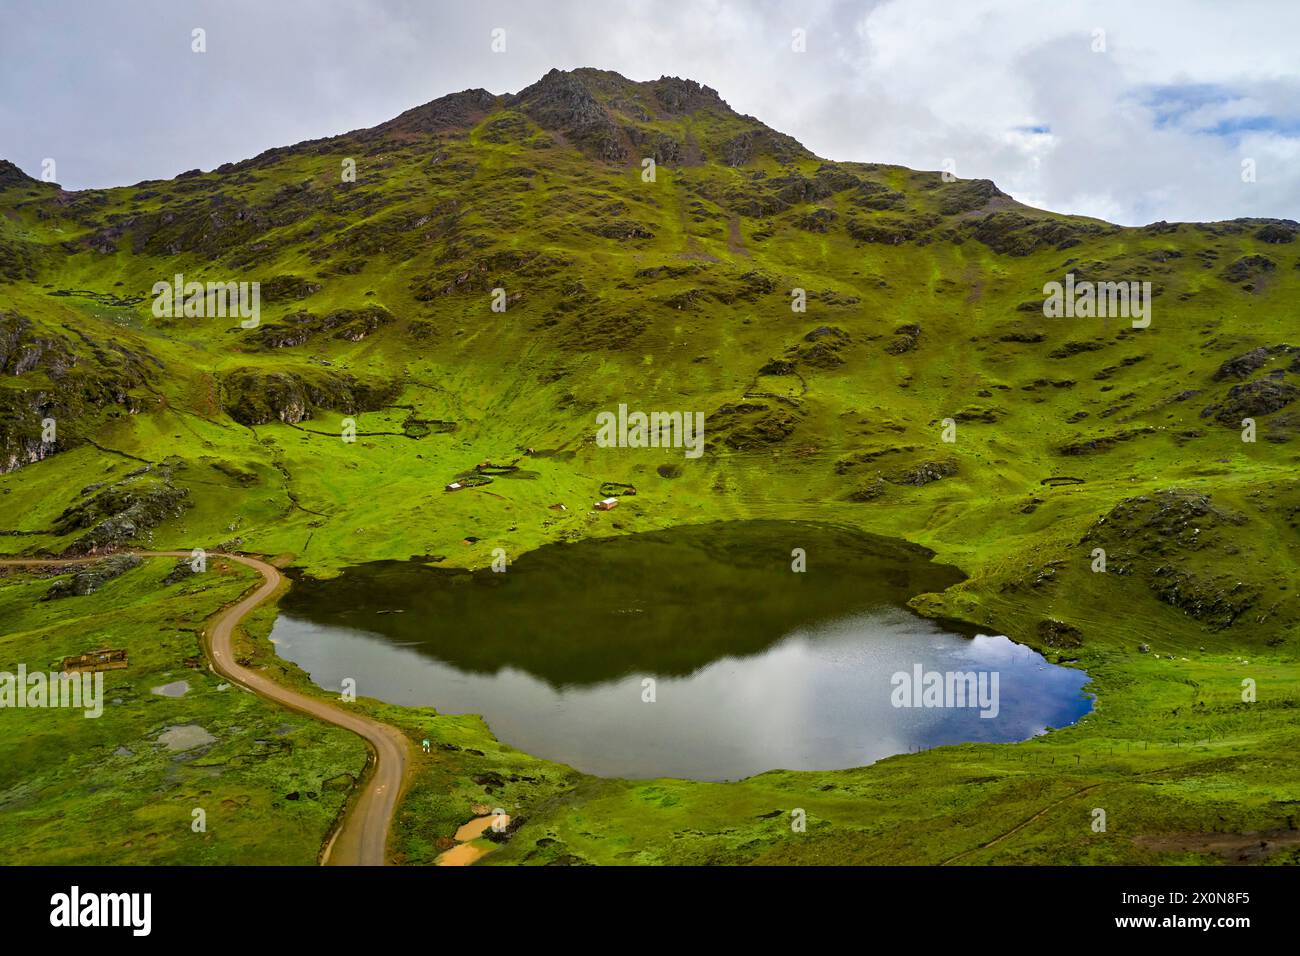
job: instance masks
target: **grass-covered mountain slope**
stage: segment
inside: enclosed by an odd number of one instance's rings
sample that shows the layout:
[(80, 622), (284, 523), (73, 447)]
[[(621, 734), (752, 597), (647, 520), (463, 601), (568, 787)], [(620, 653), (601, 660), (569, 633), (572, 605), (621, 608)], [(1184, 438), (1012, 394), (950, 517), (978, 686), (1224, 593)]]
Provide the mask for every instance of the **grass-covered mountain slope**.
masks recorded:
[[(936, 862), (975, 848), (1071, 793), (1113, 788), (1127, 828), (1093, 835), (1083, 806), (1005, 839), (977, 859), (1151, 861), (1210, 832), (1270, 832), (1294, 826), (1300, 492), (1296, 471), (1300, 424), (1300, 246), (1293, 221), (1255, 220), (1131, 228), (1024, 207), (986, 181), (948, 181), (936, 172), (822, 159), (687, 79), (635, 83), (607, 71), (552, 72), (514, 96), (471, 90), (441, 98), (373, 128), (271, 151), (247, 161), (122, 188), (67, 192), (0, 163), (0, 549), (13, 554), (83, 554), (132, 546), (233, 548), (279, 556), (316, 575), (362, 560), (415, 557), (448, 566), (483, 566), (499, 546), (513, 557), (542, 543), (740, 517), (822, 519), (912, 539), (970, 575), (961, 585), (914, 601), (920, 611), (969, 619), (1089, 668), (1101, 704), (1082, 725), (1027, 746), (950, 748), (846, 773), (766, 775), (737, 785), (667, 783), (660, 789), (518, 769), (489, 776), (474, 763), (498, 746), (479, 723), (432, 756), (408, 802), (401, 858), (426, 859), (437, 827), (505, 794), (522, 801), (521, 825), (502, 860), (811, 860)], [(1154, 299), (1148, 328), (1121, 318), (1044, 318), (1043, 286), (1070, 273), (1079, 281), (1150, 281)], [(598, 447), (595, 415), (618, 408), (704, 413), (705, 451)], [(151, 288), (177, 275), (199, 282), (260, 282), (262, 321), (155, 315)], [(803, 805), (832, 831), (798, 844), (764, 813)], [(636, 486), (613, 513), (591, 510), (612, 481)], [(1258, 681), (1259, 701), (1240, 702), (1242, 678)], [(920, 806), (918, 782), (945, 796)], [(1094, 573), (1094, 548), (1106, 550), (1107, 571)], [(356, 442), (340, 440), (346, 418), (355, 420)]]

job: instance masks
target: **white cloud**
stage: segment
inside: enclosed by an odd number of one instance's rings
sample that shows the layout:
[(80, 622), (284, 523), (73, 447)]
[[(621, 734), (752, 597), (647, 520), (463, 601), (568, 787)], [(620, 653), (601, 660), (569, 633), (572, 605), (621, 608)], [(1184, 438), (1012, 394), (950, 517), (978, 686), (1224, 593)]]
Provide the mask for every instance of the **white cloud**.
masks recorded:
[[(459, 4), (396, 0), (137, 2), (126, 8), (82, 0), (52, 9), (36, 0), (11, 0), (0, 47), (0, 154), (31, 170), (52, 155), (67, 186), (116, 185), (245, 158), (267, 148), (375, 124), (419, 103), (468, 86), (515, 92), (553, 67), (598, 66), (642, 80), (675, 73), (712, 85), (736, 108), (800, 139), (821, 156), (937, 169), (951, 156), (961, 176), (989, 178), (1024, 202), (1129, 223), (1258, 215), (1300, 218), (1300, 164), (1296, 163), (1300, 113), (1300, 63), (1294, 55), (1300, 5), (1258, 2), (1063, 2), (968, 0), (809, 0), (795, 7), (770, 0), (663, 0), (619, 5), (598, 0)], [(191, 54), (188, 34), (195, 25), (208, 29), (208, 54)], [(1257, 183), (1241, 183), (1239, 162), (1248, 155), (1258, 163)], [(489, 32), (507, 28), (507, 53), (490, 52)], [(790, 51), (794, 28), (807, 30), (807, 53)], [(1105, 29), (1106, 52), (1093, 53), (1093, 30)]]

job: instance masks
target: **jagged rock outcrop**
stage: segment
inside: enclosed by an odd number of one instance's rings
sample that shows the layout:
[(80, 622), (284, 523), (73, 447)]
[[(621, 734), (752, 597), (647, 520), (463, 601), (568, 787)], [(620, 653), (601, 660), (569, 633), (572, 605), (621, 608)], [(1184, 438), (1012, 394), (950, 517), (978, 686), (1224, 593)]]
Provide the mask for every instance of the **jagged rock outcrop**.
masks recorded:
[(247, 425), (260, 425), (275, 421), (296, 424), (311, 418), (316, 409), (325, 409), (350, 414), (375, 409), (392, 400), (395, 390), (392, 385), (365, 382), (345, 373), (312, 369), (278, 370), (244, 367), (224, 374), (221, 379), (221, 397), (223, 409), (237, 422)]
[(249, 338), (262, 348), (279, 349), (301, 345), (319, 335), (331, 332), (334, 339), (358, 342), (394, 321), (392, 314), (380, 306), (372, 305), (359, 309), (338, 309), (321, 317), (306, 311), (289, 314), (278, 322), (261, 325)]
[(1243, 284), (1248, 286), (1276, 270), (1276, 264), (1273, 260), (1266, 256), (1255, 254), (1240, 257), (1231, 264), (1222, 274), (1226, 281), (1236, 284)]
[(44, 184), (39, 180), (29, 176), (13, 163), (7, 160), (0, 159), (0, 190), (21, 187), (28, 187), (54, 184)]
[(1269, 377), (1234, 386), (1229, 389), (1223, 402), (1205, 407), (1201, 413), (1202, 418), (1212, 417), (1219, 422), (1230, 427), (1239, 427), (1244, 418), (1268, 415), (1289, 405), (1300, 396), (1300, 388), (1287, 382)]
[(161, 369), (161, 363), (150, 354), (120, 342), (102, 342), (84, 333), (60, 334), (14, 311), (0, 312), (0, 378), (9, 379), (0, 390), (0, 475), (42, 460), (53, 453), (79, 443), (93, 423), (110, 408), (136, 413), (142, 402), (132, 391), (149, 381), (151, 369)]
[(654, 96), (664, 111), (670, 115), (682, 115), (689, 114), (699, 109), (712, 107), (729, 108), (714, 89), (692, 80), (666, 76), (661, 76), (653, 85)]
[(597, 158), (610, 162), (624, 162), (629, 156), (625, 138), (618, 126), (594, 96), (580, 77), (553, 68), (541, 79), (518, 93), (510, 102), (544, 129), (561, 133)]
[(149, 533), (167, 519), (181, 516), (190, 506), (188, 490), (173, 485), (171, 466), (164, 465), (159, 467), (146, 466), (105, 487), (84, 489), (87, 497), (66, 509), (54, 520), (53, 529), (58, 536), (83, 531), (68, 549), (71, 553), (84, 554), (120, 548), (140, 539), (148, 540)]
[(418, 134), (441, 133), (449, 130), (468, 129), (481, 120), (485, 114), (497, 105), (498, 98), (484, 89), (478, 88), (452, 93), (406, 111), (393, 119), (364, 132), (363, 137), (369, 139), (394, 134)]
[(75, 573), (70, 577), (57, 580), (49, 588), (44, 596), (43, 601), (76, 596), (85, 596), (95, 593), (105, 584), (140, 565), (143, 560), (135, 555), (115, 555), (97, 562), (89, 568)]
[(1243, 579), (1240, 567), (1227, 574), (1216, 574), (1212, 569), (1226, 562), (1225, 542), (1232, 540), (1223, 529), (1247, 524), (1247, 516), (1216, 504), (1208, 494), (1180, 489), (1169, 489), (1125, 499), (1096, 521), (1079, 543), (1087, 547), (1101, 546), (1107, 554), (1108, 572), (1122, 576), (1134, 575), (1145, 583), (1157, 598), (1215, 629), (1228, 628), (1259, 600), (1259, 588)]

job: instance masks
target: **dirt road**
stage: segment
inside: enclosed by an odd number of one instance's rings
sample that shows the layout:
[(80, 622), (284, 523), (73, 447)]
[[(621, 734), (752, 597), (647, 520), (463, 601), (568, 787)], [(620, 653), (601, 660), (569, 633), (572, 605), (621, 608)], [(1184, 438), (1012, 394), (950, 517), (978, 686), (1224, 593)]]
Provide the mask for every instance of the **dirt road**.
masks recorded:
[[(263, 583), (240, 601), (218, 613), (204, 634), (204, 649), (216, 673), (266, 699), (356, 733), (368, 743), (374, 758), (341, 824), (325, 849), (322, 862), (328, 865), (385, 865), (388, 832), (403, 786), (411, 748), (406, 736), (395, 728), (354, 713), (342, 706), (283, 687), (263, 674), (240, 665), (235, 658), (232, 643), (233, 633), (242, 620), (278, 590), (284, 580), (278, 569), (259, 559), (241, 555), (209, 553), (208, 557), (233, 561), (257, 570), (262, 575)], [(2, 559), (0, 566), (38, 566), (94, 563), (95, 558), (77, 559)], [(147, 552), (127, 552), (142, 557), (190, 558), (191, 551)]]

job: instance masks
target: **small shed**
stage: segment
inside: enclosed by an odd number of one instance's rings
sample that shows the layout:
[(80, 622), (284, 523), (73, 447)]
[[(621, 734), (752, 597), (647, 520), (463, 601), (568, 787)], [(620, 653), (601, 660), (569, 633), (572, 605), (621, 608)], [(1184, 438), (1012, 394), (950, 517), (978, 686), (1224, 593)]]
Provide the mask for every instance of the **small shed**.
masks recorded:
[(605, 511), (613, 510), (619, 503), (617, 498), (611, 497), (596, 502), (594, 507), (598, 510)]
[(129, 663), (126, 649), (102, 649), (84, 654), (65, 657), (62, 663), (62, 672), (69, 673), (93, 672), (128, 668)]

